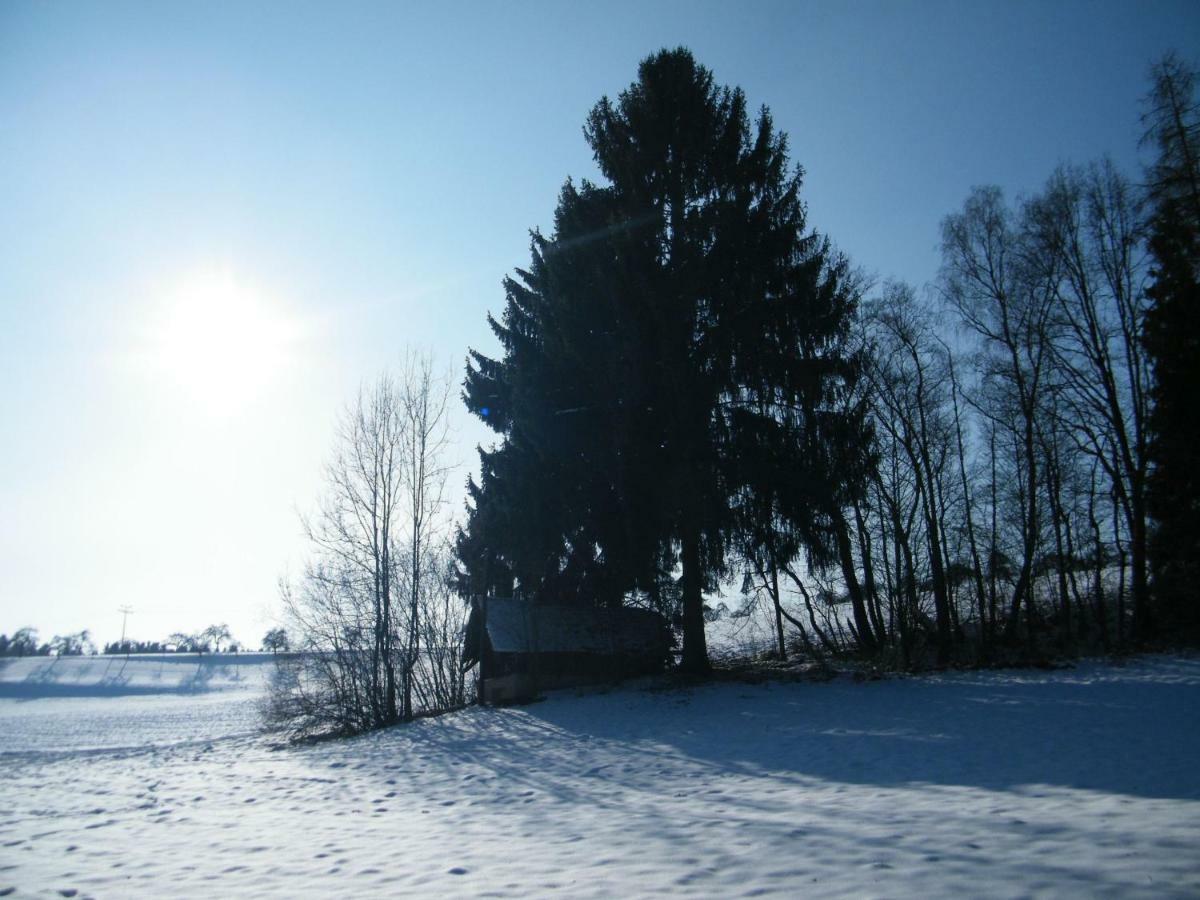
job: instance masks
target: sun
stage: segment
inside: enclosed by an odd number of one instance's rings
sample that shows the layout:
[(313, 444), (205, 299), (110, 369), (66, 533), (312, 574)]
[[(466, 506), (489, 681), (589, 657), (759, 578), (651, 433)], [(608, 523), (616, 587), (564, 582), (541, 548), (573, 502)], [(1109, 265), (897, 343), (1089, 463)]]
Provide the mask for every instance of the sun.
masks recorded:
[(298, 323), (262, 290), (227, 268), (212, 268), (189, 272), (157, 298), (146, 329), (148, 363), (162, 385), (211, 413), (235, 412), (255, 402), (284, 374), (299, 336)]

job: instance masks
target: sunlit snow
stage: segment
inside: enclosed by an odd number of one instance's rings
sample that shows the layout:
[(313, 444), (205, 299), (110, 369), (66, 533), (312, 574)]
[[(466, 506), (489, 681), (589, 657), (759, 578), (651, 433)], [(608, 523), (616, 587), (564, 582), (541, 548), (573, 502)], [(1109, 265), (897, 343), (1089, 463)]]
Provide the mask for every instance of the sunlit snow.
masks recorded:
[(525, 708), (473, 709), (351, 740), (288, 749), (246, 730), (271, 664), (267, 657), (196, 661), (191, 666), (132, 659), (115, 679), (70, 670), (71, 659), (33, 681), (28, 660), (0, 668), (0, 886), (21, 896), (76, 891), (79, 896), (212, 896), (565, 895), (598, 897), (680, 894), (699, 896), (1034, 896), (1185, 897), (1200, 891), (1200, 659), (1151, 657), (1122, 666), (1093, 663), (1055, 672), (977, 672), (891, 680), (711, 685), (687, 690), (640, 683), (609, 691), (560, 692)]

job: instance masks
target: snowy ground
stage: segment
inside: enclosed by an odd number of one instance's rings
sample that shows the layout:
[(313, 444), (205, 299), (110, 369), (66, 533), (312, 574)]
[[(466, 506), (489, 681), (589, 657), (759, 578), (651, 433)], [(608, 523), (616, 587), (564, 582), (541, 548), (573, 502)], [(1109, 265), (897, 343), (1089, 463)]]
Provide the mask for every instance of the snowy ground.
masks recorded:
[[(216, 896), (565, 895), (605, 897), (664, 893), (703, 896), (964, 896), (1195, 897), (1200, 888), (1200, 659), (1167, 656), (1118, 667), (1091, 664), (1052, 673), (994, 672), (884, 681), (757, 685), (721, 684), (685, 691), (631, 687), (606, 693), (561, 693), (525, 708), (475, 709), (350, 741), (281, 750), (263, 736), (245, 736), (245, 711), (267, 666), (241, 679), (242, 689), (165, 692), (45, 698), (13, 688), (15, 673), (0, 672), (0, 782), (0, 887), (21, 896)], [(163, 718), (173, 708), (178, 723), (203, 719), (202, 729), (183, 723), (172, 745)], [(144, 723), (154, 746), (133, 748)], [(36, 732), (53, 723), (53, 739)]]
[(37, 657), (0, 660), (0, 765), (37, 751), (45, 755), (76, 755), (82, 751), (131, 749), (258, 733), (261, 719), (259, 703), (274, 662), (269, 654), (211, 655), (169, 654), (137, 656), (58, 658)]

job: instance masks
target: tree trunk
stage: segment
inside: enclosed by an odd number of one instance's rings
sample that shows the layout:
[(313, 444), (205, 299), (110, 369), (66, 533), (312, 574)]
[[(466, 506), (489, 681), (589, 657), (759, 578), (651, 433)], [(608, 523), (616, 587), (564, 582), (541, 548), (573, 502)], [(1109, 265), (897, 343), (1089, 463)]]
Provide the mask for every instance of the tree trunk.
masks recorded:
[[(390, 554), (385, 543), (382, 558), (382, 603), (383, 611), (381, 627), (382, 637), (383, 662), (385, 678), (385, 724), (393, 724), (398, 720), (395, 664), (391, 637), (392, 621), (390, 582)], [(385, 522), (385, 534), (390, 524)]]
[(845, 581), (852, 605), (855, 629), (862, 648), (870, 653), (877, 649), (877, 642), (866, 609), (862, 590), (856, 574), (851, 544), (846, 523), (841, 511), (836, 511), (834, 521), (835, 534), (843, 577)]
[(937, 663), (944, 666), (949, 660), (952, 639), (950, 611), (950, 600), (945, 572), (941, 526), (937, 495), (938, 485), (933, 472), (928, 426), (925, 408), (924, 371), (917, 350), (911, 349), (918, 377), (917, 398), (918, 423), (920, 430), (920, 439), (918, 443), (919, 459), (913, 458), (914, 469), (923, 470), (925, 483), (924, 499), (927, 516), (927, 527), (930, 550), (931, 573), (935, 604), (937, 639)]
[[(804, 601), (812, 630), (821, 644), (829, 653), (834, 654), (838, 652), (839, 648), (827, 634), (821, 629), (816, 620), (811, 596), (803, 582), (790, 566), (784, 565), (784, 571), (792, 581), (800, 592)], [(783, 616), (796, 627), (804, 637), (804, 627), (801, 623), (785, 611), (781, 609)]]
[(1032, 412), (1026, 411), (1024, 442), (1027, 474), (1025, 513), (1023, 525), (1023, 556), (1021, 566), (1013, 593), (1011, 610), (1006, 632), (1010, 639), (1016, 640), (1021, 606), (1024, 601), (1027, 631), (1031, 650), (1033, 643), (1033, 610), (1032, 569), (1037, 541), (1037, 488), (1038, 482)]
[(776, 626), (778, 650), (780, 661), (787, 661), (787, 654), (783, 621), (783, 612), (781, 603), (777, 565), (772, 560), (771, 567), (771, 577), (770, 590), (774, 607)]
[(1103, 546), (1101, 525), (1096, 513), (1096, 488), (1094, 470), (1088, 498), (1088, 515), (1094, 540), (1093, 599), (1094, 613), (1102, 645), (1106, 651), (1111, 648), (1108, 630), (1103, 583), (1103, 572), (1105, 556)]
[(683, 649), (681, 667), (684, 672), (695, 675), (707, 674), (711, 669), (707, 654), (703, 608), (701, 559), (699, 534), (690, 529), (685, 532), (681, 542), (683, 623)]
[(1116, 601), (1116, 637), (1118, 649), (1122, 651), (1125, 647), (1126, 636), (1125, 619), (1125, 588), (1126, 550), (1121, 541), (1120, 528), (1120, 512), (1118, 500), (1114, 491), (1112, 498), (1114, 537), (1114, 544), (1118, 566), (1118, 581)]
[(998, 526), (998, 498), (996, 442), (995, 423), (991, 424), (989, 442), (990, 466), (991, 522), (989, 560), (989, 622), (988, 627), (989, 641), (995, 639), (998, 614), (998, 579), (999, 557)]
[(975, 532), (971, 497), (965, 463), (965, 452), (959, 408), (957, 402), (958, 385), (951, 354), (947, 350), (947, 356), (950, 375), (959, 473), (961, 483), (968, 543), (971, 554), (973, 574), (979, 620), (981, 655), (986, 659), (989, 654), (988, 627), (986, 611), (986, 591), (983, 578), (982, 564)]
[(886, 631), (881, 615), (873, 558), (873, 548), (871, 538), (859, 504), (856, 500), (854, 507), (856, 526), (862, 557), (867, 608), (877, 643), (881, 645), (886, 643)]
[(1071, 602), (1066, 570), (1069, 563), (1063, 531), (1066, 520), (1066, 514), (1063, 508), (1063, 488), (1061, 471), (1059, 465), (1057, 443), (1052, 439), (1048, 454), (1046, 470), (1048, 494), (1057, 557), (1056, 576), (1061, 616), (1061, 636), (1064, 641), (1069, 641), (1073, 631)]
[(933, 498), (931, 494), (933, 484), (927, 480), (926, 489), (923, 493), (927, 517), (926, 521), (930, 553), (931, 577), (934, 597), (937, 643), (937, 665), (947, 665), (950, 656), (951, 630), (948, 595), (940, 536), (940, 530)]
[(1148, 595), (1147, 564), (1147, 536), (1144, 491), (1135, 491), (1131, 502), (1130, 530), (1131, 584), (1134, 607), (1133, 620), (1133, 634), (1135, 639), (1140, 640), (1150, 634), (1153, 627)]

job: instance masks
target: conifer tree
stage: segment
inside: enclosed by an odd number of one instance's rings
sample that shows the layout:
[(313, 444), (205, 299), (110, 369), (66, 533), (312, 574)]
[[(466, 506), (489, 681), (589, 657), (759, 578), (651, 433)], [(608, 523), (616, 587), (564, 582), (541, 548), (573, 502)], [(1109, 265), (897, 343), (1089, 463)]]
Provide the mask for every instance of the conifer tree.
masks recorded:
[(1157, 146), (1158, 158), (1148, 173), (1151, 204), (1150, 247), (1154, 260), (1144, 338), (1154, 375), (1150, 454), (1153, 463), (1149, 488), (1149, 506), (1155, 524), (1150, 547), (1155, 596), (1164, 620), (1158, 624), (1200, 633), (1200, 607), (1195, 588), (1200, 578), (1200, 420), (1194, 411), (1200, 392), (1200, 132), (1200, 111), (1195, 98), (1196, 72), (1172, 55), (1156, 66), (1146, 117), (1146, 139)]
[[(764, 107), (752, 126), (741, 90), (716, 86), (712, 74), (681, 49), (656, 53), (640, 64), (639, 79), (615, 100), (601, 99), (588, 118), (585, 133), (607, 185), (563, 188), (552, 238), (534, 235), (532, 267), (506, 282), (507, 301), (502, 322), (491, 321), (506, 354), (498, 361), (473, 352), (466, 383), (465, 402), (505, 437), (498, 450), (485, 452), (482, 483), (473, 487), (475, 506), (459, 545), (478, 561), (497, 548), (520, 582), (543, 590), (556, 578), (610, 601), (635, 588), (655, 592), (668, 572), (681, 569), (683, 666), (697, 672), (707, 669), (702, 594), (726, 571), (728, 551), (760, 543), (806, 549), (818, 565), (836, 558), (835, 541), (842, 508), (861, 485), (866, 439), (862, 417), (845, 403), (859, 371), (858, 359), (846, 349), (858, 291), (845, 263), (820, 236), (806, 231), (800, 169), (789, 167), (786, 142)], [(761, 517), (787, 528), (788, 541), (771, 541)]]

